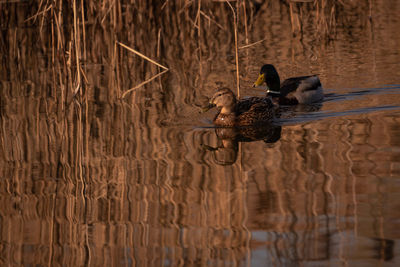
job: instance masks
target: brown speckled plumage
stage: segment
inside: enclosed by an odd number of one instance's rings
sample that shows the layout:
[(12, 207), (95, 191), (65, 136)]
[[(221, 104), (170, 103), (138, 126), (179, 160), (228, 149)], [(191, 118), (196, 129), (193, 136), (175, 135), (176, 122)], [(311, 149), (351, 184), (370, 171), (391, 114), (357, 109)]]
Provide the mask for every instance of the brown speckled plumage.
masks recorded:
[(274, 106), (269, 98), (253, 97), (237, 101), (235, 96), (231, 90), (227, 88), (222, 88), (216, 92), (211, 100), (211, 104), (216, 105), (219, 109), (219, 110), (214, 119), (214, 125), (229, 127), (240, 126), (248, 126), (270, 122), (273, 118), (274, 114)]

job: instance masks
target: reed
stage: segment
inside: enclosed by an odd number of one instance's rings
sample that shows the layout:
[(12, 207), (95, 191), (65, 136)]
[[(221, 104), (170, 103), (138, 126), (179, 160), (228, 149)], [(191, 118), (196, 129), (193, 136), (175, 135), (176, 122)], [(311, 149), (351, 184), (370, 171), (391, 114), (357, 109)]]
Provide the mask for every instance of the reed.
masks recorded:
[[(228, 0), (226, 0), (226, 2), (229, 6), (232, 12), (233, 16), (234, 34), (235, 54), (236, 72), (236, 77), (237, 93), (237, 97), (240, 98), (240, 78), (239, 65), (238, 46), (238, 35), (237, 16), (235, 11), (233, 7)], [(238, 4), (237, 7), (239, 6)]]
[[(52, 48), (59, 52), (52, 55), (55, 60), (57, 56), (62, 60), (70, 41), (74, 44), (71, 50), (72, 54), (68, 55), (74, 57), (72, 64), (74, 79), (73, 94), (77, 93), (85, 82), (82, 78), (85, 67), (87, 55), (87, 22), (91, 25), (98, 23), (106, 29), (110, 25), (116, 40), (126, 43), (126, 37), (118, 38), (124, 35), (123, 27), (127, 24), (126, 18), (139, 29), (147, 26), (150, 30), (144, 35), (158, 34), (159, 29), (163, 35), (165, 29), (178, 23), (181, 29), (189, 34), (193, 31), (197, 32), (197, 42), (202, 42), (202, 32), (206, 32), (209, 27), (205, 23), (211, 23), (222, 30), (232, 32), (234, 37), (235, 55), (239, 49), (239, 40), (243, 35), (244, 44), (240, 48), (247, 48), (249, 44), (256, 45), (249, 38), (248, 32), (252, 25), (253, 15), (255, 7), (254, 2), (224, 0), (207, 2), (197, 1), (134, 1), (130, 4), (121, 5), (110, 0), (94, 2), (77, 1), (65, 2), (60, 0), (50, 1), (42, 0), (28, 4), (33, 14), (26, 13), (25, 23), (34, 24), (39, 23), (41, 35), (47, 26), (52, 27)], [(351, 1), (353, 2), (334, 0), (291, 0), (278, 3), (283, 7), (288, 5), (290, 19), (293, 34), (303, 34), (305, 25), (312, 23), (316, 35), (323, 39), (330, 39), (334, 38), (337, 24), (348, 24), (352, 26), (356, 14), (361, 15), (365, 10), (371, 10), (371, 1)], [(185, 26), (190, 20), (195, 27), (191, 29)], [(7, 17), (6, 8), (2, 8), (0, 14)], [(229, 21), (227, 12), (233, 13), (233, 20)], [(222, 9), (220, 3), (227, 3), (228, 9)], [(233, 21), (233, 27), (229, 31), (229, 25)], [(231, 5), (236, 2), (236, 11)], [(241, 8), (243, 15), (238, 15)], [(147, 25), (143, 24), (145, 16)], [(267, 6), (267, 1), (261, 7)], [(199, 48), (201, 62), (201, 49)], [(246, 16), (249, 12), (252, 16)], [(238, 65), (235, 66), (238, 72)], [(134, 18), (131, 14), (136, 14)]]
[[(172, 50), (171, 46), (181, 47), (182, 53), (198, 54), (199, 77), (192, 77), (198, 74), (192, 70), (193, 75), (188, 80), (201, 82), (202, 66), (216, 54), (212, 50), (220, 49), (217, 35), (223, 35), (226, 40), (225, 44), (235, 51), (235, 80), (238, 96), (240, 96), (240, 66), (241, 50), (251, 48), (267, 39), (254, 40), (250, 34), (254, 27), (253, 22), (259, 19), (260, 12), (269, 12), (268, 1), (259, 7), (261, 11), (256, 10), (255, 2), (222, 0), (218, 1), (134, 1), (123, 5), (110, 0), (96, 2), (92, 1), (75, 0), (70, 2), (58, 0), (52, 1), (31, 1), (19, 12), (24, 12), (24, 26), (37, 27), (43, 46), (51, 51), (51, 63), (53, 67), (53, 75), (51, 79), (58, 91), (63, 111), (72, 103), (72, 99), (77, 98), (81, 103), (90, 100), (92, 86), (91, 81), (93, 75), (88, 73), (88, 65), (111, 61), (115, 87), (110, 85), (105, 95), (125, 97), (133, 91), (149, 83), (167, 72), (170, 68), (175, 70), (180, 68), (179, 64), (167, 68), (151, 58), (156, 58), (167, 63), (168, 53)], [(349, 28), (364, 25), (372, 8), (372, 0), (366, 1), (313, 0), (279, 1), (279, 9), (286, 10), (292, 27), (291, 31), (295, 34), (306, 34), (306, 30), (312, 25), (315, 36), (322, 40), (331, 40), (335, 38), (337, 25), (345, 25)], [(13, 4), (5, 4), (0, 11), (0, 21), (9, 23), (11, 28), (14, 20), (10, 11)], [(94, 33), (99, 30), (106, 42), (99, 50), (93, 43)], [(131, 64), (124, 64), (119, 46), (124, 48), (138, 56), (129, 58)], [(145, 67), (149, 62), (155, 74), (149, 78)], [(119, 92), (131, 78), (134, 85), (130, 84), (127, 91)], [(191, 66), (192, 59), (182, 58), (183, 66)], [(127, 77), (131, 68), (136, 69), (134, 78)], [(271, 25), (265, 25), (264, 31), (268, 32)], [(250, 54), (251, 49), (245, 51)], [(168, 64), (175, 64), (169, 60)]]
[(309, 25), (313, 26), (315, 36), (319, 39), (328, 41), (335, 38), (337, 26), (345, 27), (353, 27), (358, 24), (358, 26), (363, 26), (368, 16), (365, 16), (366, 12), (373, 1), (351, 1), (329, 0), (289, 0), (289, 12), (293, 35), (304, 34), (304, 28)]
[(123, 98), (129, 93), (135, 90), (152, 81), (158, 77), (170, 70), (168, 68), (160, 64), (146, 56), (134, 49), (128, 46), (117, 41), (117, 44), (123, 47), (133, 53), (154, 64), (163, 69), (163, 71), (153, 76), (145, 81), (134, 87), (130, 89), (123, 93), (122, 98)]

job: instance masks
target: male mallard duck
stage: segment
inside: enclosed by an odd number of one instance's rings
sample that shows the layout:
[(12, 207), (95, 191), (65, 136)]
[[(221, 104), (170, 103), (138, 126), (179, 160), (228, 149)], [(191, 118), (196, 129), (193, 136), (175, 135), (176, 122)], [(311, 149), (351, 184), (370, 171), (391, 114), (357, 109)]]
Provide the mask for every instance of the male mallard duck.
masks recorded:
[(213, 121), (216, 125), (225, 127), (246, 126), (254, 125), (270, 121), (273, 117), (274, 113), (272, 101), (268, 98), (256, 97), (252, 97), (238, 101), (232, 91), (227, 88), (221, 88), (212, 97), (209, 104), (208, 109), (214, 106), (216, 106), (219, 110)]
[(261, 69), (259, 76), (253, 87), (262, 85), (265, 82), (268, 88), (268, 95), (274, 98), (278, 98), (279, 104), (286, 105), (307, 104), (317, 102), (322, 100), (324, 96), (322, 86), (318, 76), (316, 75), (298, 77), (288, 78), (281, 85), (279, 76), (274, 66), (270, 64), (264, 64)]

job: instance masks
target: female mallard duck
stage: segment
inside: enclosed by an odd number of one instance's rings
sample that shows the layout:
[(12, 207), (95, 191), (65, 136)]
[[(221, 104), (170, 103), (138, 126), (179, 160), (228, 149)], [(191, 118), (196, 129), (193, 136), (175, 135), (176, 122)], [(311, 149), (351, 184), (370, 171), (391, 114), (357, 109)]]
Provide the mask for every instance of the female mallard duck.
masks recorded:
[(207, 109), (216, 106), (219, 110), (213, 121), (215, 125), (226, 127), (243, 126), (247, 126), (265, 123), (272, 120), (274, 114), (273, 105), (269, 98), (253, 97), (238, 101), (232, 91), (227, 88), (221, 88), (215, 93), (211, 99)]
[(281, 85), (279, 76), (274, 66), (270, 64), (264, 64), (261, 69), (259, 76), (253, 87), (262, 85), (265, 82), (268, 88), (268, 95), (274, 98), (278, 98), (278, 104), (285, 105), (308, 104), (321, 101), (324, 96), (322, 86), (318, 76), (316, 75), (297, 77), (286, 79)]

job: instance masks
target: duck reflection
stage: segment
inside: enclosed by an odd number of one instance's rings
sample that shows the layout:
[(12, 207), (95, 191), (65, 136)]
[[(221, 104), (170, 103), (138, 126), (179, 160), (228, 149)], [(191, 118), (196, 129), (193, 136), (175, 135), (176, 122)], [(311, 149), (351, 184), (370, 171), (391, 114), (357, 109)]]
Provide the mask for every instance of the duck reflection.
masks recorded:
[(321, 103), (317, 103), (302, 105), (291, 106), (287, 105), (282, 105), (276, 106), (275, 110), (275, 114), (276, 122), (279, 123), (283, 120), (288, 119), (294, 119), (297, 117), (304, 117), (305, 114), (312, 114), (313, 112), (317, 112), (321, 110), (323, 106), (323, 105), (322, 101)]
[(241, 127), (223, 128), (215, 128), (215, 133), (218, 139), (218, 143), (217, 147), (213, 147), (202, 143), (202, 147), (206, 150), (211, 152), (213, 160), (216, 164), (224, 166), (231, 165), (235, 163), (237, 159), (238, 150), (238, 146), (239, 142), (248, 142), (263, 141), (266, 143), (275, 143), (280, 139), (281, 135), (281, 126), (266, 124), (268, 125), (256, 126)]

